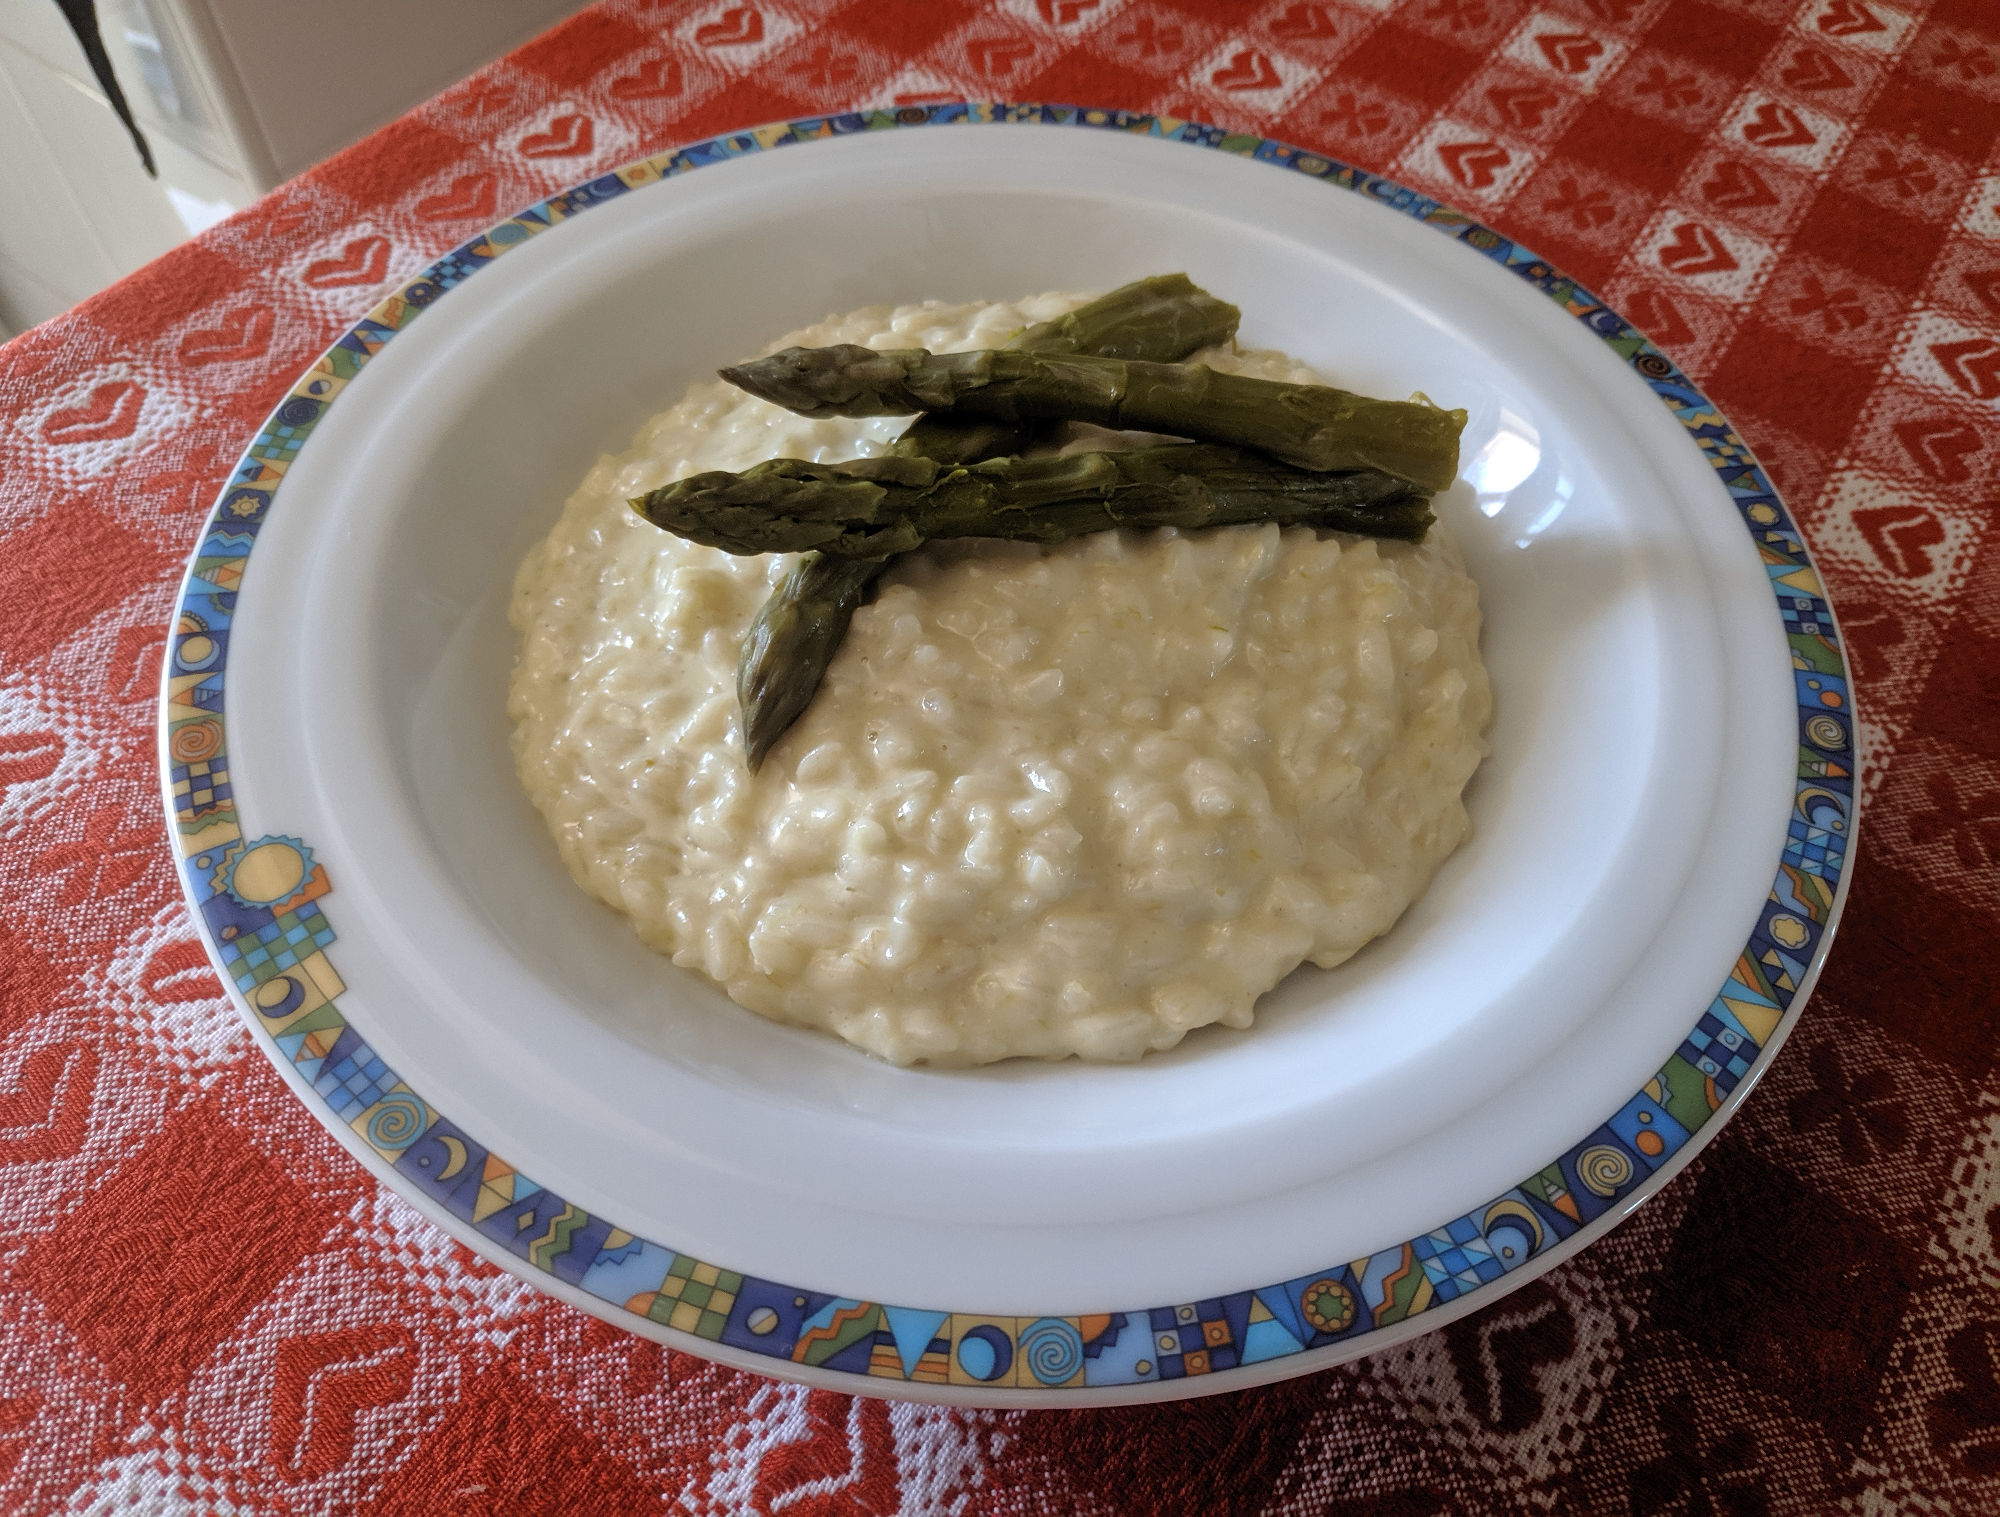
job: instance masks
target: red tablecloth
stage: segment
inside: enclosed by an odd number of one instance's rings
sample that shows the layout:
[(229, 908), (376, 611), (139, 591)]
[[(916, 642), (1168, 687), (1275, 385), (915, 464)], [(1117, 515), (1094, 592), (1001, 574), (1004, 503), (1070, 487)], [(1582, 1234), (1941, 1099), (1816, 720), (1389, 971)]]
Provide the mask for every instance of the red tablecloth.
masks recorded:
[[(0, 354), (0, 1510), (935, 1513), (1632, 1511), (1636, 1512), (2000, 1511), (2000, 869), (2000, 7), (1991, 0), (1070, 0), (624, 1), (593, 8)], [(220, 481), (290, 379), (383, 291), (500, 214), (641, 153), (726, 128), (868, 102), (960, 96), (1066, 100), (1188, 115), (1291, 140), (1416, 184), (1518, 236), (1643, 324), (1730, 413), (1801, 515), (1845, 626), (1861, 690), (1868, 821), (1841, 941), (1794, 1041), (1715, 1147), (1605, 1243), (1467, 1321), (1342, 1369), (1269, 1389), (1159, 1409), (987, 1416), (808, 1392), (676, 1356), (579, 1314), (475, 1259), (370, 1180), (287, 1093), (219, 994), (173, 882), (154, 773), (155, 685), (172, 587)]]

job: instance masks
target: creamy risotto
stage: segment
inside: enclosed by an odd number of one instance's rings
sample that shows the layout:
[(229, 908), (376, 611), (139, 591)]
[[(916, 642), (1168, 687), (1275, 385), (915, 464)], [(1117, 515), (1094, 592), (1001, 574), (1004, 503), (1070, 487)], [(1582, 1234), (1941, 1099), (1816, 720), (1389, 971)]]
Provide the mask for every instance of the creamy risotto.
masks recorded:
[[(631, 451), (598, 463), (519, 571), (511, 614), (523, 640), (509, 695), (518, 772), (579, 885), (629, 917), (643, 941), (766, 1017), (830, 1031), (895, 1063), (973, 1064), (1014, 1056), (1131, 1060), (1209, 1023), (1249, 1026), (1257, 998), (1302, 962), (1335, 966), (1393, 924), (1469, 830), (1460, 793), (1484, 754), (1490, 692), (1478, 651), (1478, 595), (1443, 524), (1421, 546), (1269, 526), (1091, 535), (1053, 549), (976, 541), (907, 556), (859, 612), (816, 700), (752, 776), (742, 758), (734, 680), (741, 637), (785, 560), (731, 556), (663, 533), (631, 512), (626, 499), (685, 475), (786, 456), (826, 461), (876, 454), (908, 420), (806, 420), (718, 382), (702, 383), (642, 429)], [(1045, 296), (1016, 303), (868, 308), (789, 335), (771, 346), (853, 343), (944, 351), (997, 345), (1022, 324), (1058, 316), (1082, 297)], [(1258, 377), (1319, 379), (1283, 354), (1214, 349), (1195, 360)]]

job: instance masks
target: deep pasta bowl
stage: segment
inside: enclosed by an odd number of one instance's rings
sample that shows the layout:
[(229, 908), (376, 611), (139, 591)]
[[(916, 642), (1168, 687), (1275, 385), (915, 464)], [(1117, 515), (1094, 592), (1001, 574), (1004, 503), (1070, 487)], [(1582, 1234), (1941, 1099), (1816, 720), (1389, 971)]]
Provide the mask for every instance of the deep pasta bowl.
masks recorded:
[[(185, 886), (210, 952), (277, 1068), (363, 1164), (464, 1243), (584, 1309), (693, 1353), (838, 1389), (983, 1405), (1063, 1405), (1169, 1398), (1312, 1371), (1472, 1311), (1598, 1237), (1712, 1138), (1798, 1017), (1837, 918), (1854, 822), (1853, 732), (1835, 626), (1795, 525), (1730, 426), (1639, 332), (1529, 252), (1411, 191), (1283, 145), (1177, 121), (1061, 107), (948, 105), (784, 123), (657, 155), (534, 206), (442, 258), (360, 320), (291, 390), (222, 492), (184, 584), (161, 714), (164, 785)], [(1438, 500), (1481, 587), (1496, 708), (1491, 757), (1467, 794), (1476, 833), (1394, 930), (1337, 971), (1296, 973), (1265, 998), (1248, 1032), (1209, 1029), (1134, 1066), (1008, 1063), (965, 1072), (892, 1068), (822, 1035), (761, 1021), (654, 953), (571, 882), (511, 771), (505, 701), (511, 573), (591, 463), (706, 372), (834, 309), (1098, 288), (1177, 269), (1244, 308), (1243, 342), (1284, 349), (1367, 394), (1423, 392), (1469, 411), (1460, 480)]]

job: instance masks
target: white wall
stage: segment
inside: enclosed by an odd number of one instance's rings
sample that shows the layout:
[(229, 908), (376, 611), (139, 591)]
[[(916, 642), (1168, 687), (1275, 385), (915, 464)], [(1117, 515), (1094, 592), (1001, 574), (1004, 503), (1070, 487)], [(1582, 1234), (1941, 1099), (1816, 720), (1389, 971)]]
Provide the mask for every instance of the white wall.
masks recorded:
[(90, 67), (57, 7), (48, 0), (0, 0), (0, 201), (8, 210), (0, 219), (0, 329), (12, 333), (53, 316), (173, 245), (188, 233), (161, 186), (146, 175), (128, 135), (91, 78)]
[(0, 207), (0, 339), (59, 313), (202, 228), (390, 120), (581, 7), (579, 0), (99, 0), (99, 23), (121, 85), (152, 146), (162, 177), (150, 179), (53, 0), (0, 0)]
[(263, 189), (293, 176), (583, 7), (584, 0), (145, 0), (164, 21), (177, 21), (203, 52), (226, 55), (216, 74), (233, 73), (217, 96)]

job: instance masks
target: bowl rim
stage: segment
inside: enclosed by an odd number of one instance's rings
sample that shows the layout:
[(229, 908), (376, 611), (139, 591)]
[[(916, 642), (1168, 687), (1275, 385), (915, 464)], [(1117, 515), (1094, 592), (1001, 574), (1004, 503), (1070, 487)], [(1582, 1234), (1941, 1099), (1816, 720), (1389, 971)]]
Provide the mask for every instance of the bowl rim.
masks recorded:
[[(732, 132), (647, 156), (552, 195), (451, 250), (387, 295), (319, 357), (272, 411), (217, 498), (175, 599), (175, 624), (161, 682), (161, 778), (179, 875), (204, 946), (263, 1051), (323, 1124), (378, 1178), (464, 1245), (572, 1305), (679, 1349), (741, 1368), (847, 1392), (977, 1406), (1104, 1405), (1215, 1393), (1318, 1370), (1433, 1329), (1496, 1299), (1589, 1245), (1661, 1187), (1719, 1132), (1796, 1023), (1819, 973), (1847, 896), (1859, 793), (1850, 689), (1834, 616), (1798, 530), (1748, 448), (1690, 380), (1631, 324), (1535, 254), (1464, 214), (1388, 179), (1275, 140), (1180, 119), (1064, 105), (953, 102), (813, 116)], [(226, 782), (226, 630), (242, 571), (290, 463), (322, 414), (377, 351), (442, 295), (517, 245), (600, 204), (708, 165), (792, 144), (919, 126), (1026, 124), (1113, 130), (1222, 151), (1322, 180), (1411, 216), (1523, 278), (1612, 347), (1680, 420), (1718, 476), (1764, 558), (1793, 656), (1801, 749), (1788, 838), (1771, 893), (1736, 968), (1658, 1075), (1592, 1132), (1504, 1195), (1365, 1259), (1214, 1299), (1087, 1316), (1000, 1317), (865, 1303), (743, 1275), (633, 1236), (536, 1185), (452, 1124), (376, 1056), (336, 1004), (343, 986), (328, 957), (327, 874), (300, 838), (244, 836)], [(1086, 1383), (1085, 1358), (1141, 1317), (1163, 1350), (1134, 1378)], [(276, 899), (252, 882), (284, 881)], [(482, 1183), (466, 1184), (475, 1150)]]

